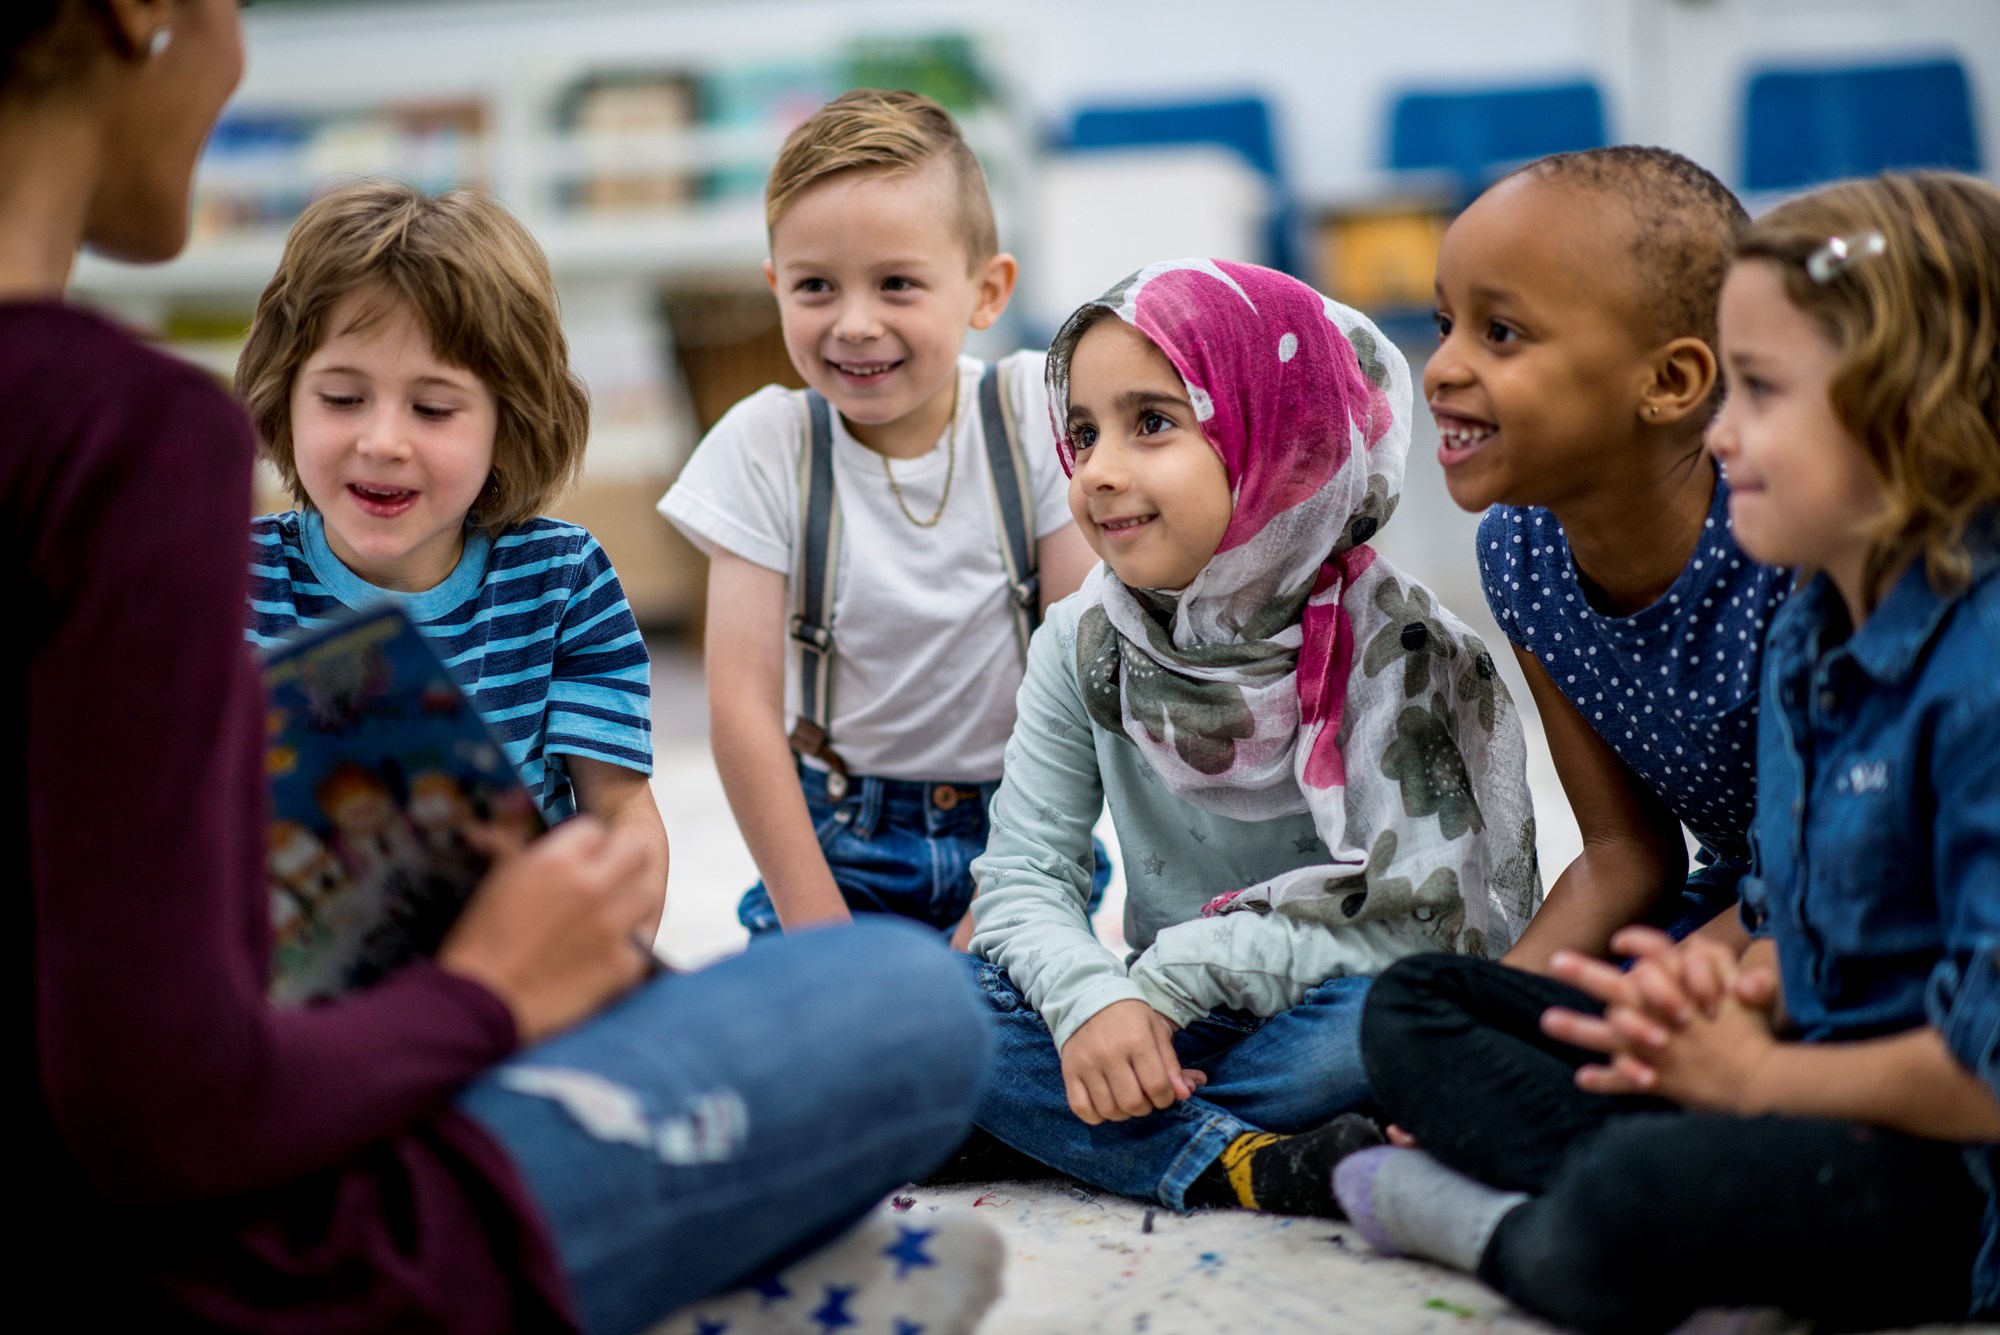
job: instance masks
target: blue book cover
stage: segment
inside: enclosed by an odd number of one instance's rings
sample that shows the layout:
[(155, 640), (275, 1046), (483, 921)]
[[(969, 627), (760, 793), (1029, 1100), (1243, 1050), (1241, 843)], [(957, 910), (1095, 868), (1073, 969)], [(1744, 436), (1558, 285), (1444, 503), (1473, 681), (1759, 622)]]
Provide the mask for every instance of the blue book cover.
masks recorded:
[(267, 769), (271, 798), (268, 855), (275, 943), (271, 994), (278, 1002), (302, 1004), (366, 987), (417, 957), (434, 953), (488, 864), (465, 838), (466, 827), (484, 823), (532, 840), (546, 825), (510, 762), (429, 642), (400, 609), (389, 605), (314, 631), (271, 652), (263, 672), (268, 695)]

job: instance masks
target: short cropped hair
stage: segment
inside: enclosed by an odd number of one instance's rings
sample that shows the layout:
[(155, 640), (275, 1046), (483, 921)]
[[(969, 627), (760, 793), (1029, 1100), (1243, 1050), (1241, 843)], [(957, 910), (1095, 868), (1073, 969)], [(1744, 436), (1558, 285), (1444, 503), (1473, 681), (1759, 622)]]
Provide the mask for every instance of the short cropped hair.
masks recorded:
[[(1789, 301), (1817, 322), (1841, 355), (1828, 391), (1834, 414), (1863, 448), (1884, 484), (1890, 502), (1865, 568), (1866, 594), (1872, 603), (1887, 572), (1900, 560), (1921, 553), (1934, 588), (1962, 588), (1971, 571), (1964, 535), (1981, 513), (2000, 505), (2000, 189), (1976, 178), (1945, 172), (1920, 172), (1833, 184), (1782, 204), (1752, 224), (1736, 246), (1738, 261), (1774, 261)], [(1807, 263), (1838, 237), (1852, 258), (1812, 273)], [(1883, 238), (1879, 254), (1866, 244), (1873, 232)]]
[(1638, 286), (1643, 316), (1653, 320), (1652, 334), (1663, 342), (1689, 336), (1715, 347), (1718, 299), (1738, 235), (1749, 219), (1740, 201), (1714, 174), (1680, 154), (1658, 147), (1622, 145), (1550, 155), (1528, 164), (1516, 173), (1555, 182), (1621, 201), (1633, 217), (1632, 272)]
[(289, 408), (299, 369), (335, 331), (328, 327), (331, 311), (345, 296), (362, 290), (377, 298), (358, 323), (373, 323), (393, 302), (406, 305), (428, 335), (437, 358), (476, 375), (492, 391), (498, 410), (491, 473), (472, 510), (473, 527), (495, 535), (547, 509), (580, 472), (588, 437), (589, 393), (569, 365), (556, 290), (543, 250), (501, 203), (482, 192), (457, 188), (434, 196), (402, 182), (369, 180), (334, 190), (310, 205), (292, 227), (277, 272), (260, 297), (234, 383), (282, 480), (300, 507), (310, 506), (296, 466)]
[(766, 193), (767, 228), (773, 229), (802, 192), (836, 174), (849, 171), (914, 172), (940, 161), (951, 173), (959, 234), (973, 266), (999, 253), (997, 227), (983, 170), (951, 114), (930, 98), (903, 90), (857, 89), (833, 99), (794, 129), (784, 142), (770, 176)]

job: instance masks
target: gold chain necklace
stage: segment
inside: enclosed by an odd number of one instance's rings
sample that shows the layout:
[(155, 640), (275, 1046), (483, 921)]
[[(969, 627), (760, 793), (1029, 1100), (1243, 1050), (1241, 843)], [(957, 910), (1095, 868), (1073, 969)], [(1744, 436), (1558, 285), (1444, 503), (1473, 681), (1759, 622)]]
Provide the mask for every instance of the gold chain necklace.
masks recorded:
[(910, 509), (895, 477), (887, 454), (879, 455), (894, 498), (899, 508), (910, 523), (922, 529), (934, 528), (940, 521), (948, 502), (955, 472), (958, 407), (955, 390), (954, 408), (947, 428), (947, 471), (937, 508), (928, 520), (918, 518)]

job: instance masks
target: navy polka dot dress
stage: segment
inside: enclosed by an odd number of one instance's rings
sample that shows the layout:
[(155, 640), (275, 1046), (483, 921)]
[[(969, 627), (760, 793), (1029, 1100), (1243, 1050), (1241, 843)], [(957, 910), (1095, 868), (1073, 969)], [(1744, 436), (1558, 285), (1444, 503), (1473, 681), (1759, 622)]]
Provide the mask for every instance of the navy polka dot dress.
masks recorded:
[(1765, 628), (1793, 582), (1790, 573), (1755, 563), (1736, 546), (1727, 524), (1727, 486), (1719, 477), (1700, 539), (1688, 564), (1660, 600), (1629, 616), (1607, 616), (1588, 605), (1563, 529), (1552, 513), (1539, 508), (1492, 507), (1481, 522), (1477, 546), (1485, 595), (1499, 626), (1515, 645), (1532, 656), (1596, 731), (1693, 834), (1701, 846), (1689, 893), (1716, 910), (1733, 900), (1735, 883), (1749, 863), (1747, 836), (1754, 808), (1758, 685)]

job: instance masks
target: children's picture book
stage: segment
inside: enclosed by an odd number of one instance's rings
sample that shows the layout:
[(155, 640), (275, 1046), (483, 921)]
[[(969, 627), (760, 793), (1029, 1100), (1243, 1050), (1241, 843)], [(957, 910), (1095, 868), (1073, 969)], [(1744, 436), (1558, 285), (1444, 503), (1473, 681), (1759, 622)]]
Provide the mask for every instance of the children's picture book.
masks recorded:
[(356, 614), (271, 651), (264, 670), (268, 699), (267, 772), (271, 796), (268, 860), (275, 941), (271, 994), (280, 1003), (303, 1004), (367, 987), (417, 957), (434, 953), (488, 864), (465, 838), (467, 827), (483, 823), (530, 840), (545, 829), (540, 812), (503, 751), (433, 648), (399, 608), (389, 606)]

